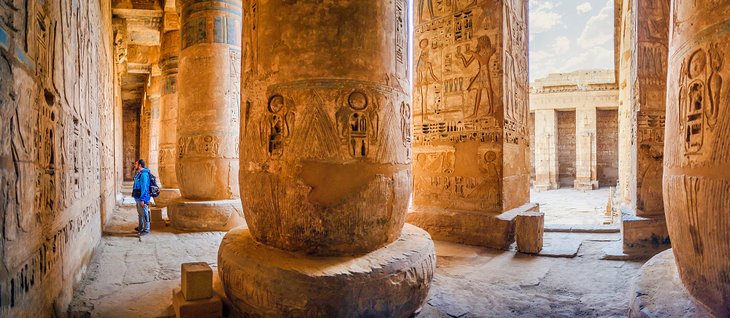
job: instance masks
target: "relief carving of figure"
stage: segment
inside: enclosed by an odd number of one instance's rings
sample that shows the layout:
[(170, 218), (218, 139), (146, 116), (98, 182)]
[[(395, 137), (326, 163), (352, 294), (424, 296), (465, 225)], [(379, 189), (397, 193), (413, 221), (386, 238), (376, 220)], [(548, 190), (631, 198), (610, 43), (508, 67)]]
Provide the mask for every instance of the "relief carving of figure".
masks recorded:
[(493, 114), (493, 90), (491, 81), (489, 61), (496, 51), (491, 42), (487, 36), (480, 36), (475, 50), (471, 50), (467, 47), (465, 52), (471, 56), (467, 59), (461, 51), (461, 47), (457, 47), (457, 54), (462, 61), (464, 68), (468, 67), (476, 60), (479, 70), (477, 74), (471, 80), (466, 91), (476, 91), (475, 103), (473, 113), (470, 117), (475, 117), (478, 115), (483, 93), (485, 91), (487, 100), (489, 114)]
[(422, 39), (419, 44), (421, 51), (416, 64), (416, 78), (415, 83), (418, 88), (418, 93), (420, 94), (421, 110), (422, 117), (425, 121), (426, 115), (428, 89), (429, 85), (440, 82), (440, 79), (436, 75), (433, 68), (433, 64), (430, 59), (428, 50), (429, 42), (427, 39)]
[(294, 122), (294, 113), (287, 110), (283, 96), (278, 94), (270, 97), (268, 105), (268, 110), (270, 114), (266, 123), (266, 129), (267, 133), (262, 135), (268, 136), (267, 149), (269, 156), (276, 159), (281, 157), (283, 153), (283, 147), (288, 141), (291, 135), (291, 131), (290, 129)]

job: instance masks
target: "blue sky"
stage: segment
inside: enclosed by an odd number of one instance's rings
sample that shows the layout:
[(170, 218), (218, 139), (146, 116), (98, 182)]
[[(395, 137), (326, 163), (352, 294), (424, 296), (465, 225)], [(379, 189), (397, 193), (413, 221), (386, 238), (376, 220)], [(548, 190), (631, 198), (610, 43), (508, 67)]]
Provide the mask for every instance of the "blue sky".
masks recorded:
[(614, 11), (613, 6), (613, 0), (530, 0), (530, 20), (529, 24), (530, 38), (530, 81), (545, 77), (550, 73), (567, 72), (583, 69), (614, 69), (613, 48)]

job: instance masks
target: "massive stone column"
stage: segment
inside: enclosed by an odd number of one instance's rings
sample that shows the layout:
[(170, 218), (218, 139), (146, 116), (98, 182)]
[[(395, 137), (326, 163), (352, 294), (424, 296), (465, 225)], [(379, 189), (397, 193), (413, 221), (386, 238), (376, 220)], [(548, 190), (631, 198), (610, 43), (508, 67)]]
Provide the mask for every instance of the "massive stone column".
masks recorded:
[(553, 109), (542, 109), (535, 111), (535, 144), (532, 146), (535, 152), (535, 179), (534, 188), (539, 191), (555, 189), (559, 188), (558, 177), (557, 138), (557, 112)]
[(664, 146), (664, 199), (669, 233), (679, 273), (684, 284), (694, 297), (710, 308), (718, 318), (730, 316), (730, 222), (730, 138), (730, 114), (727, 79), (730, 74), (726, 57), (730, 56), (730, 31), (727, 27), (729, 20), (730, 1), (706, 1), (673, 1), (673, 19), (669, 47), (669, 64), (667, 85), (666, 142)]
[(529, 200), (528, 72), (527, 65), (527, 1), (496, 1), (492, 0), (460, 1), (438, 4), (429, 0), (416, 2), (414, 73), (414, 179), (413, 210), (408, 215), (408, 222), (424, 228), (436, 239), (506, 249), (514, 240), (514, 216), (519, 212), (536, 208)]
[(158, 159), (161, 124), (160, 111), (160, 102), (161, 88), (160, 84), (161, 80), (157, 66), (153, 66), (154, 70), (150, 78), (149, 84), (147, 88), (147, 97), (149, 108), (149, 157), (146, 158), (148, 167), (155, 176), (159, 175), (159, 161)]
[(160, 106), (160, 123), (161, 127), (159, 145), (159, 178), (162, 184), (160, 195), (154, 200), (158, 206), (166, 206), (172, 201), (180, 197), (180, 193), (175, 168), (177, 157), (176, 145), (177, 141), (178, 96), (177, 91), (178, 65), (180, 50), (180, 35), (177, 12), (173, 10), (165, 12), (164, 17), (164, 31), (161, 42), (161, 52), (159, 64), (161, 69), (162, 75)]
[(429, 289), (435, 264), (433, 244), (428, 233), (404, 222), (411, 189), (411, 111), (408, 72), (408, 13), (406, 0), (347, 0), (332, 2), (270, 0), (266, 1), (244, 1), (242, 122), (241, 127), (241, 194), (249, 227), (231, 230), (224, 238), (219, 251), (219, 272), (228, 297), (240, 313), (255, 316), (312, 316), (335, 317), (376, 316), (407, 317), (420, 307)]
[(597, 157), (596, 138), (597, 134), (596, 127), (596, 107), (580, 107), (576, 109), (576, 160), (575, 164), (576, 170), (576, 179), (574, 182), (574, 188), (578, 190), (590, 190), (597, 189), (599, 185), (597, 177)]
[(667, 49), (669, 25), (669, 0), (656, 1), (646, 0), (635, 0), (630, 3), (626, 0), (622, 6), (623, 32), (625, 36), (621, 41), (621, 53), (619, 78), (620, 84), (619, 135), (619, 178), (621, 203), (623, 246), (623, 253), (636, 256), (651, 255), (669, 247), (669, 238), (665, 222), (661, 188), (664, 145), (665, 106), (667, 63)]
[(168, 215), (174, 227), (187, 230), (227, 230), (242, 223), (242, 216), (237, 179), (238, 173), (239, 110), (241, 9), (241, 2), (228, 0), (213, 1), (183, 0), (180, 4), (182, 29), (178, 81), (178, 120), (181, 124), (177, 125), (177, 150), (176, 173), (182, 199), (168, 205)]

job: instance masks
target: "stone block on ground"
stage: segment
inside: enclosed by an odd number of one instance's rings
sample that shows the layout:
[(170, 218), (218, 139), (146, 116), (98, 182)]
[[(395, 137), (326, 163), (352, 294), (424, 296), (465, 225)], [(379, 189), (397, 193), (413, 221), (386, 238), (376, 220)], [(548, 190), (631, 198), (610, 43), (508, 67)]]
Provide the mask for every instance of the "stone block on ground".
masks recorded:
[(209, 298), (213, 296), (212, 284), (213, 282), (213, 273), (211, 268), (206, 262), (196, 262), (194, 263), (183, 263), (181, 266), (181, 287), (185, 300), (189, 301)]
[(185, 299), (180, 288), (175, 288), (173, 291), (173, 306), (176, 318), (213, 318), (222, 317), (222, 303), (221, 299), (218, 295), (214, 295), (210, 298), (190, 301)]
[(177, 229), (185, 231), (227, 231), (231, 229), (246, 224), (243, 215), (243, 210), (240, 200), (219, 200), (215, 201), (176, 201), (167, 206), (168, 217), (171, 221), (171, 225)]
[(523, 212), (518, 214), (515, 220), (515, 231), (518, 251), (523, 253), (536, 254), (542, 250), (543, 245), (544, 223), (544, 213), (536, 212)]

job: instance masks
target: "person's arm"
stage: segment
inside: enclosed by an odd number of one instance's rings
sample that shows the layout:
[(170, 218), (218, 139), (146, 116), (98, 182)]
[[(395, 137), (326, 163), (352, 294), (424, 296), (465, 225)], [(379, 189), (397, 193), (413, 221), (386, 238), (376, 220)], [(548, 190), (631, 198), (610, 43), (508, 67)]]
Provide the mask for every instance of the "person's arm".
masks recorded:
[(140, 200), (143, 202), (149, 202), (150, 198), (149, 188), (150, 184), (150, 180), (149, 173), (141, 173), (140, 176), (140, 184), (141, 190), (140, 188), (141, 193)]

